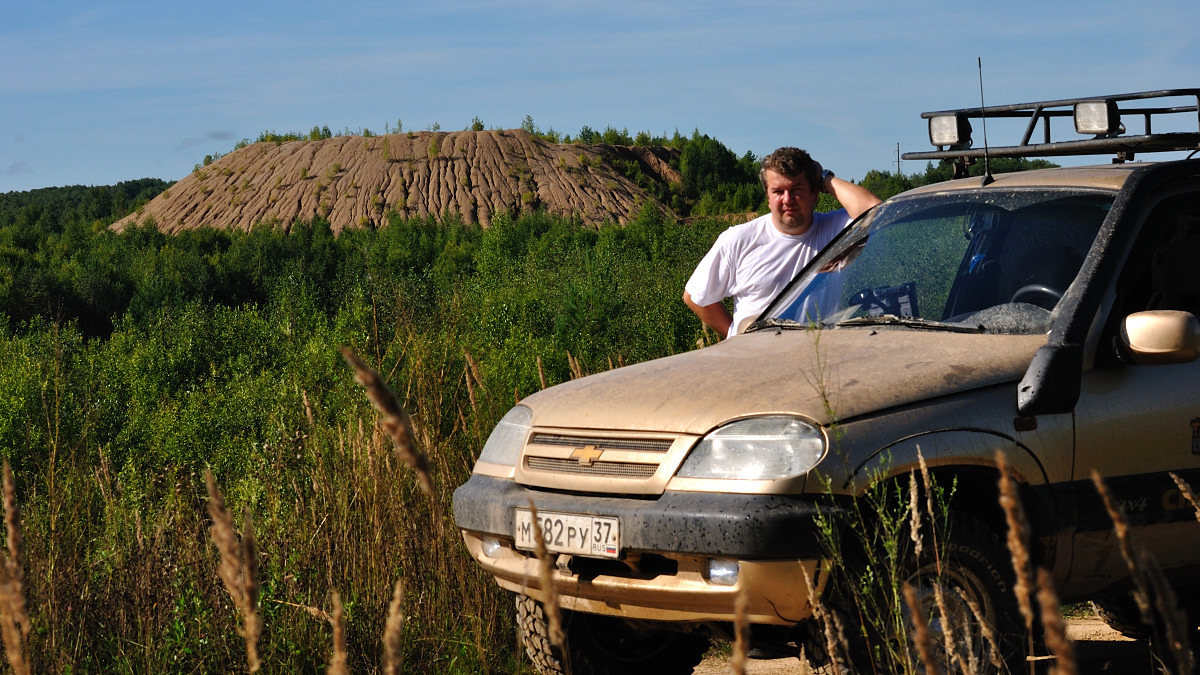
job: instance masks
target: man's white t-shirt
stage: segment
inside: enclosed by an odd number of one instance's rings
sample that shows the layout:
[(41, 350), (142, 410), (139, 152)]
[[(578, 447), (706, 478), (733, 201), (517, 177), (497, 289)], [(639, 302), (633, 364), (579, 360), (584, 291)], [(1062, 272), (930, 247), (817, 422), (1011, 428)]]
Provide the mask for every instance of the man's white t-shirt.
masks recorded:
[(789, 281), (852, 221), (844, 209), (827, 213), (815, 213), (812, 227), (802, 235), (787, 235), (775, 228), (770, 213), (724, 231), (698, 265), (686, 284), (685, 289), (697, 305), (706, 306), (732, 296), (734, 300), (733, 320), (728, 337), (736, 335), (739, 324), (746, 318), (760, 314)]

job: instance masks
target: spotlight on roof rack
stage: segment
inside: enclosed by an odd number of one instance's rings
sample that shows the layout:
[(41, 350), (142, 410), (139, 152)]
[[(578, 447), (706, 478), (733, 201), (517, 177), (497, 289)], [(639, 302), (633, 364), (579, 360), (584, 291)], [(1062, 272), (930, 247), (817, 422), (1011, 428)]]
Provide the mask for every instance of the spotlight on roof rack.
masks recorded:
[(1076, 131), (1081, 134), (1094, 134), (1098, 136), (1110, 136), (1123, 132), (1124, 128), (1120, 121), (1120, 114), (1115, 101), (1109, 99), (1077, 102), (1074, 106), (1074, 122)]
[(969, 148), (972, 144), (971, 135), (972, 127), (966, 116), (962, 113), (946, 114), (929, 117), (929, 135), (931, 144), (935, 146), (949, 146), (953, 149)]

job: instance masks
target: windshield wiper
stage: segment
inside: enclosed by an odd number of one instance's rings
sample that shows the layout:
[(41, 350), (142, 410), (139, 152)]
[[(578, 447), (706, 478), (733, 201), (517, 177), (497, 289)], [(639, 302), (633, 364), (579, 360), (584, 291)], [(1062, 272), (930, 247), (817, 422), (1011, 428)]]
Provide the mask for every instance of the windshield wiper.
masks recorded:
[(765, 328), (779, 328), (793, 330), (803, 330), (821, 324), (809, 323), (804, 323), (789, 319), (771, 318), (766, 318), (754, 322), (747, 328), (745, 332), (749, 332)]
[(965, 333), (984, 333), (986, 328), (982, 325), (971, 326), (962, 324), (943, 322), (911, 317), (903, 317), (890, 314), (875, 316), (865, 316), (848, 319), (834, 323), (836, 327), (853, 326), (863, 326), (892, 325), (916, 328)]

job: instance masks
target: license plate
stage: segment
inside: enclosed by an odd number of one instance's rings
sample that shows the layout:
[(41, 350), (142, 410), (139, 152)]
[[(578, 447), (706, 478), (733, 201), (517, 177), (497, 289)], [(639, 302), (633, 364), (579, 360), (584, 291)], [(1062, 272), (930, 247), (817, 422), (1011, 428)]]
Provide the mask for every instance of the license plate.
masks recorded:
[[(617, 558), (620, 554), (619, 518), (564, 513), (538, 511), (538, 517), (546, 547), (549, 552), (595, 557)], [(518, 549), (536, 550), (532, 516), (529, 510), (517, 509), (515, 515), (515, 542)]]

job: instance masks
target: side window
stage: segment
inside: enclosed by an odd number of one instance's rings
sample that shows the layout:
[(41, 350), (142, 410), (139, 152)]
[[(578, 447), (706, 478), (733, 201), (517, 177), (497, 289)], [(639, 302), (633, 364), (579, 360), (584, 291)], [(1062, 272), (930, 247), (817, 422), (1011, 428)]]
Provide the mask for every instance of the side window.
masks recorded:
[[(1110, 340), (1114, 338), (1124, 317), (1135, 312), (1154, 309), (1170, 309), (1188, 311), (1200, 318), (1200, 191), (1175, 195), (1158, 204), (1148, 217), (1138, 243), (1135, 247), (1118, 282), (1116, 302), (1105, 331)], [(1103, 365), (1115, 364), (1115, 353), (1099, 355)]]
[(1151, 265), (1151, 294), (1148, 305), (1148, 309), (1170, 309), (1187, 311), (1200, 317), (1200, 260), (1200, 195), (1194, 195), (1189, 199), (1198, 211), (1173, 214), (1173, 220), (1163, 243), (1154, 253)]
[(1129, 267), (1121, 280), (1119, 290), (1123, 314), (1150, 309), (1171, 309), (1187, 311), (1200, 316), (1200, 198), (1200, 191), (1173, 196), (1157, 205), (1147, 219), (1141, 238), (1128, 263)]

